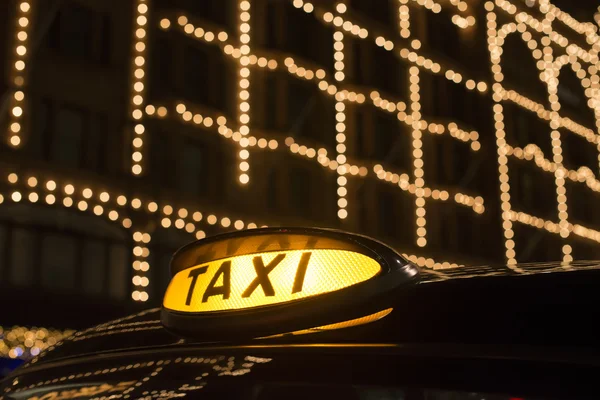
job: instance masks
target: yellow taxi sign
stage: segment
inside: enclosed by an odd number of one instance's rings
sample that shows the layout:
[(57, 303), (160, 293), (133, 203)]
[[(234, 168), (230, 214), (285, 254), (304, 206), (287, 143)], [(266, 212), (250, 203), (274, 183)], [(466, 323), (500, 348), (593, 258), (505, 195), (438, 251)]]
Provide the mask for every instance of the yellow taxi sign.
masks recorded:
[(373, 322), (387, 315), (381, 310), (388, 310), (397, 290), (418, 279), (418, 270), (389, 246), (368, 237), (334, 230), (315, 228), (262, 228), (218, 235), (188, 244), (175, 253), (170, 264), (172, 279), (164, 295), (161, 319), (163, 326), (176, 334), (200, 340), (221, 341), (263, 338), (282, 333), (308, 330), (312, 332), (337, 329)]
[(369, 256), (353, 251), (338, 249), (309, 249), (305, 250), (285, 250), (234, 256), (197, 265), (181, 271), (174, 276), (166, 292), (163, 303), (164, 307), (174, 311), (195, 313), (246, 309), (254, 307), (285, 303), (340, 290), (365, 281), (377, 275), (381, 270), (380, 264)]

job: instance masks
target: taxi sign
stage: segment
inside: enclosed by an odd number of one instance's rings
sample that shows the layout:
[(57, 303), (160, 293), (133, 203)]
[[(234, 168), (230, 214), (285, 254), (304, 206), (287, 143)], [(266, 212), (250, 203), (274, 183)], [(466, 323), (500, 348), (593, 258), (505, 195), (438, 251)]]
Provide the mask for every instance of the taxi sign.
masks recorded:
[(192, 243), (176, 252), (171, 262), (172, 279), (165, 293), (161, 318), (165, 327), (186, 336), (219, 338), (238, 337), (263, 337), (282, 333), (299, 331), (321, 326), (347, 326), (339, 322), (357, 320), (389, 308), (375, 300), (383, 298), (399, 286), (414, 280), (418, 270), (390, 248), (370, 238), (331, 230), (308, 228), (265, 228), (220, 235)]
[(381, 270), (380, 264), (371, 258), (359, 253), (343, 250), (314, 249), (316, 250), (289, 250), (236, 256), (199, 265), (177, 273), (173, 278), (164, 297), (164, 306), (168, 309), (185, 312), (200, 312), (234, 310), (282, 303), (339, 290), (364, 281), (378, 274)]

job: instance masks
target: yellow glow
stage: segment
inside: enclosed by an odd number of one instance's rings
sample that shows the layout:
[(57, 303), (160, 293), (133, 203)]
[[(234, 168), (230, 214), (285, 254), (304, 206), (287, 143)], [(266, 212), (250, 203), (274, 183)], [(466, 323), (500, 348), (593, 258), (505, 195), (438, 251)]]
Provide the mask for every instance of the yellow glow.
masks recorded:
[(379, 320), (385, 317), (390, 314), (393, 310), (393, 308), (389, 308), (384, 310), (365, 316), (354, 319), (313, 328), (306, 329), (284, 334), (279, 334), (266, 337), (262, 338), (262, 339), (279, 337), (283, 336), (292, 335), (300, 335), (347, 328), (366, 324), (374, 322)]
[(319, 249), (315, 250), (294, 250), (262, 253), (232, 257), (189, 268), (176, 274), (167, 288), (163, 303), (164, 307), (172, 310), (186, 312), (205, 312), (243, 309), (288, 302), (343, 289), (374, 277), (381, 271), (379, 263), (367, 256), (359, 253), (343, 250), (334, 250)]

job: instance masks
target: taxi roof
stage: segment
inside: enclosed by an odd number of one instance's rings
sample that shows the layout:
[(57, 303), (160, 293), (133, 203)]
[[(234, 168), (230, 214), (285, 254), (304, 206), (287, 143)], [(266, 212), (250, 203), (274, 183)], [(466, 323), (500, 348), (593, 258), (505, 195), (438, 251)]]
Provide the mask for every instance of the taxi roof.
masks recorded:
[(53, 346), (26, 364), (21, 372), (68, 359), (94, 357), (128, 351), (148, 352), (160, 349), (192, 346), (253, 345), (290, 345), (304, 343), (348, 344), (353, 343), (392, 344), (417, 343), (423, 344), (450, 343), (497, 345), (549, 346), (559, 349), (571, 346), (599, 348), (594, 325), (599, 313), (596, 305), (598, 285), (600, 281), (600, 262), (581, 261), (568, 263), (535, 263), (512, 266), (481, 266), (442, 270), (422, 269), (419, 282), (409, 286), (393, 299), (393, 312), (377, 322), (356, 327), (313, 334), (266, 339), (218, 341), (199, 341), (174, 335), (162, 326), (159, 308), (150, 309), (77, 332), (71, 337)]

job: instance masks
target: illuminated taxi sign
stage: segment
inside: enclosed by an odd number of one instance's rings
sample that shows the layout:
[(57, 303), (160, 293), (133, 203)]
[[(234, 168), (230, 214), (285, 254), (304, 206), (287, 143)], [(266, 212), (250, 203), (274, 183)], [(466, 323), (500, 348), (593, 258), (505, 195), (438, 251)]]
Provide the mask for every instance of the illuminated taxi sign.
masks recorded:
[[(389, 308), (398, 289), (414, 281), (418, 276), (418, 270), (391, 248), (375, 240), (362, 236), (338, 231), (312, 228), (263, 228), (214, 236), (186, 245), (175, 253), (170, 265), (172, 279), (165, 293), (161, 315), (161, 324), (174, 333), (200, 340), (221, 341), (266, 337), (282, 333), (306, 330), (316, 331), (325, 326), (340, 327), (357, 325), (356, 320), (366, 324), (379, 318), (367, 318)], [(339, 324), (340, 321), (355, 321), (351, 324)]]
[(366, 255), (347, 250), (315, 249), (310, 251), (300, 250), (292, 250), (243, 255), (218, 260), (195, 266), (177, 273), (173, 278), (164, 297), (164, 307), (172, 310), (184, 312), (202, 312), (236, 310), (288, 302), (343, 289), (367, 280), (381, 272), (381, 264)]

